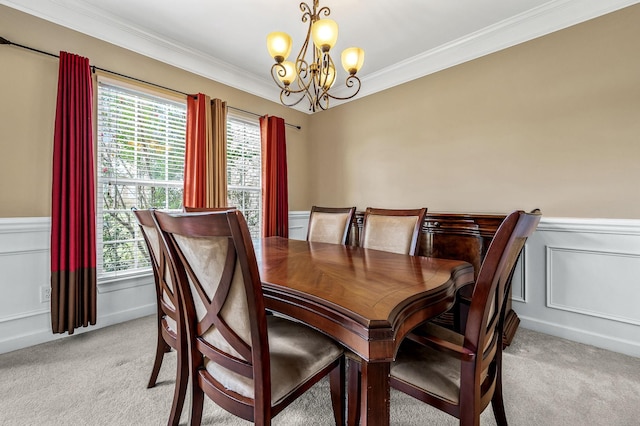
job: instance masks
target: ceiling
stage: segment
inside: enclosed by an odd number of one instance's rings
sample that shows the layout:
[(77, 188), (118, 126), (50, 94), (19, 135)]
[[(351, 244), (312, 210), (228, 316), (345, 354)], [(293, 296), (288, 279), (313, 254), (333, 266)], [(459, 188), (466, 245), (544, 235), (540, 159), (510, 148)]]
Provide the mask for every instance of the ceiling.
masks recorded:
[[(300, 0), (0, 0), (0, 3), (245, 91), (279, 103), (279, 92), (271, 78), (270, 69), (273, 62), (266, 49), (266, 35), (272, 31), (285, 31), (291, 35), (294, 43), (292, 56), (296, 55), (306, 34), (306, 24), (301, 22)], [(634, 0), (321, 0), (319, 5), (331, 8), (331, 17), (340, 25), (335, 57), (339, 62), (339, 52), (350, 46), (362, 47), (366, 51), (364, 66), (358, 74), (362, 81), (362, 89), (356, 99), (558, 30), (639, 2)], [(338, 82), (347, 76), (340, 69)], [(301, 104), (299, 109), (308, 113), (307, 106)], [(95, 64), (105, 68), (109, 64)]]

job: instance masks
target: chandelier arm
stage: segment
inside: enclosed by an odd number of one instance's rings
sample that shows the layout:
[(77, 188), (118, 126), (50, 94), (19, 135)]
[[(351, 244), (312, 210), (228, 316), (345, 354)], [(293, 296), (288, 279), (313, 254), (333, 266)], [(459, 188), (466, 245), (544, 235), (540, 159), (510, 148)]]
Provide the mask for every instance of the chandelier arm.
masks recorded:
[[(298, 74), (298, 78), (295, 78), (299, 89), (292, 89), (290, 85), (285, 85), (281, 82), (277, 76), (279, 75), (283, 77), (286, 75), (285, 67), (278, 63), (272, 65), (271, 71), (271, 75), (273, 80), (281, 91), (285, 91), (294, 94), (301, 93), (310, 91), (310, 85), (308, 85), (300, 78), (300, 74)], [(295, 71), (298, 73), (298, 70)], [(302, 85), (300, 84), (302, 81)]]
[(330, 94), (328, 91), (324, 94), (330, 98), (338, 100), (347, 100), (352, 98), (358, 94), (360, 90), (361, 86), (361, 82), (359, 78), (355, 75), (350, 75), (345, 82), (345, 86), (349, 88), (356, 86), (357, 82), (357, 87), (356, 91), (352, 94), (348, 96), (344, 97), (340, 97)]
[(286, 70), (283, 65), (279, 63), (276, 63), (272, 65), (271, 70), (271, 75), (273, 80), (276, 84), (281, 90), (283, 90), (287, 87), (276, 77), (279, 75), (283, 77), (286, 75)]
[[(309, 108), (310, 111), (315, 112), (316, 110), (316, 103), (311, 95), (309, 91), (302, 91), (292, 92), (286, 88), (281, 91), (280, 96), (280, 100), (283, 105), (290, 107), (294, 106), (301, 102), (306, 97), (310, 105)], [(299, 98), (292, 103), (288, 103), (285, 101), (285, 97), (288, 97), (293, 93), (301, 94)]]
[(316, 14), (316, 17), (318, 17), (322, 14), (326, 17), (330, 15), (330, 8), (326, 6), (324, 6), (318, 10)]
[[(291, 103), (287, 103), (284, 98), (288, 98), (291, 94), (296, 92), (292, 92), (286, 89), (282, 89), (280, 93), (280, 102), (284, 105), (290, 107), (292, 107), (296, 105), (306, 97), (306, 93), (302, 93), (302, 94), (298, 99)], [(298, 92), (297, 93), (301, 93), (302, 92)]]
[[(319, 60), (318, 81), (318, 86), (322, 89), (323, 93), (321, 95), (329, 90), (333, 84), (327, 81), (332, 74), (335, 81), (335, 70), (336, 72), (335, 64), (331, 56), (328, 52), (324, 53), (317, 52), (321, 55), (322, 61)], [(333, 74), (329, 71), (333, 68)]]
[[(328, 110), (330, 99), (341, 100), (349, 100), (358, 94), (361, 88), (361, 80), (354, 74), (350, 74), (345, 81), (346, 88), (355, 88), (355, 92), (348, 96), (341, 97), (329, 93), (337, 77), (337, 72), (334, 61), (328, 51), (324, 52), (312, 42), (312, 27), (315, 22), (330, 15), (330, 7), (319, 7), (319, 0), (313, 0), (312, 7), (307, 3), (302, 2), (298, 5), (302, 13), (302, 22), (307, 24), (307, 34), (302, 46), (293, 64), (287, 63), (287, 69), (294, 68), (288, 72), (295, 73), (295, 79), (289, 78), (285, 79), (287, 72), (284, 65), (277, 63), (272, 66), (271, 72), (272, 78), (281, 91), (280, 96), (281, 103), (286, 106), (295, 106), (306, 98), (310, 102), (309, 111)], [(311, 60), (306, 60), (309, 48)], [(284, 84), (280, 79), (287, 80), (289, 84)]]
[(303, 14), (301, 19), (303, 23), (305, 23), (310, 20), (311, 20), (312, 23), (315, 16), (315, 9), (317, 5), (317, 2), (318, 1), (314, 0), (314, 8), (312, 9), (305, 3), (304, 2), (300, 3), (299, 7), (300, 9)]
[[(287, 76), (286, 75), (286, 69), (282, 63), (276, 63), (272, 65), (271, 71), (272, 77), (277, 84), (279, 82), (276, 80), (276, 76), (283, 77)], [(274, 76), (274, 72), (275, 70), (275, 74)]]
[(311, 84), (313, 80), (313, 76), (309, 66), (304, 59), (297, 59), (295, 66), (295, 71), (297, 75), (296, 83), (299, 90), (291, 91), (297, 93), (305, 91), (308, 92), (311, 90)]

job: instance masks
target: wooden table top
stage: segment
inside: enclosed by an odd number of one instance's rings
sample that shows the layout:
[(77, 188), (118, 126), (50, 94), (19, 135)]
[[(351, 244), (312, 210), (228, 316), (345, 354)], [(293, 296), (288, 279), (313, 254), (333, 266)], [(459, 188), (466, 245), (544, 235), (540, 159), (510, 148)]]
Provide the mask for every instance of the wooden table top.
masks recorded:
[[(255, 247), (267, 306), (292, 316), (309, 323), (341, 340), (346, 338), (342, 333), (333, 331), (333, 327), (344, 328), (366, 340), (394, 340), (403, 337), (419, 321), (423, 321), (446, 310), (451, 305), (456, 289), (473, 281), (473, 268), (468, 262), (403, 255), (351, 246), (293, 240), (277, 237), (270, 237), (261, 240)], [(305, 317), (306, 313), (323, 316), (327, 321)], [(343, 343), (361, 353), (348, 338)], [(361, 355), (368, 357), (374, 354), (363, 348)], [(388, 359), (391, 354), (387, 353), (383, 358)], [(423, 311), (417, 316), (416, 311)], [(413, 318), (406, 324), (408, 318)]]

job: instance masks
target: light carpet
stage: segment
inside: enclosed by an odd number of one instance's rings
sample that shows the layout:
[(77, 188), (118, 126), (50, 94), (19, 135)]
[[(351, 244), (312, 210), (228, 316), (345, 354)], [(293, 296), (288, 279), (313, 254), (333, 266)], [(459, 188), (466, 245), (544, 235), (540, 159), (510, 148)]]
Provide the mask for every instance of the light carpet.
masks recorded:
[[(173, 393), (176, 357), (174, 353), (166, 354), (156, 388), (146, 388), (154, 357), (155, 343), (155, 318), (151, 316), (0, 355), (0, 425), (106, 425), (164, 425), (167, 421)], [(640, 426), (640, 359), (565, 340), (520, 328), (511, 346), (505, 350), (503, 386), (507, 417), (511, 425), (538, 426), (569, 425)], [(333, 425), (328, 383), (325, 379), (274, 418), (273, 425)], [(458, 420), (392, 389), (391, 398), (391, 424), (400, 426), (457, 425)], [(251, 424), (228, 413), (206, 399), (202, 425), (242, 426)], [(492, 411), (489, 406), (481, 416), (481, 425), (496, 425)], [(187, 424), (188, 400), (180, 424)]]

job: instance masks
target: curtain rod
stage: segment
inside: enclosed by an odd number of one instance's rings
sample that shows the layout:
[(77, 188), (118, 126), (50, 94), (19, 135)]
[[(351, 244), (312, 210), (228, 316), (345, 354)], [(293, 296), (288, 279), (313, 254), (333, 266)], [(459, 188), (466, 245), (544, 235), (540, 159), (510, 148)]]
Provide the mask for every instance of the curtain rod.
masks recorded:
[[(92, 65), (91, 67), (93, 71), (98, 70), (122, 77), (139, 82), (187, 96), (195, 96), (190, 94), (171, 88), (126, 75), (113, 71)], [(10, 41), (0, 36), (0, 44), (4, 44), (11, 45), (36, 52), (53, 57), (59, 58), (59, 55), (51, 53), (34, 48), (18, 44)], [(248, 114), (259, 117), (263, 115), (228, 105), (227, 108)], [(285, 122), (285, 125), (301, 130), (301, 125), (296, 125)]]

